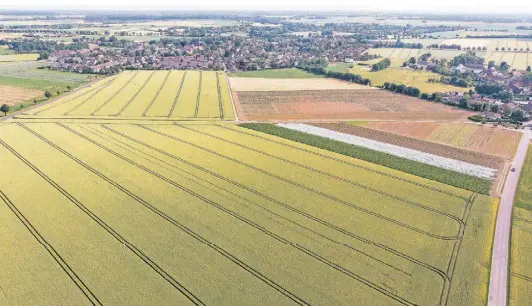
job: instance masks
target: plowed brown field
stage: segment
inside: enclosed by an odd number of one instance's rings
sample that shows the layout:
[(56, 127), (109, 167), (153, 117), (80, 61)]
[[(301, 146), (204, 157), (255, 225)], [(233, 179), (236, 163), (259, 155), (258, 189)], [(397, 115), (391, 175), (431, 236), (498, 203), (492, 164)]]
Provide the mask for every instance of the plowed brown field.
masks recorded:
[(383, 90), (369, 89), (357, 89), (355, 90), (304, 90), (282, 91), (244, 91), (234, 92), (235, 103), (240, 118), (246, 120), (279, 120), (302, 119), (360, 119), (425, 120), (463, 120), (472, 113), (402, 95), (391, 93)]
[(499, 169), (503, 166), (505, 161), (503, 158), (492, 156), (487, 154), (458, 148), (450, 146), (431, 142), (372, 129), (360, 126), (356, 126), (343, 123), (316, 123), (312, 125), (331, 130), (366, 138), (407, 148), (437, 155), (467, 162), (492, 168)]
[(366, 127), (378, 130), (429, 141), (497, 156), (508, 159), (512, 158), (518, 145), (521, 133), (496, 127), (489, 125), (485, 125), (454, 123), (405, 122), (369, 122)]

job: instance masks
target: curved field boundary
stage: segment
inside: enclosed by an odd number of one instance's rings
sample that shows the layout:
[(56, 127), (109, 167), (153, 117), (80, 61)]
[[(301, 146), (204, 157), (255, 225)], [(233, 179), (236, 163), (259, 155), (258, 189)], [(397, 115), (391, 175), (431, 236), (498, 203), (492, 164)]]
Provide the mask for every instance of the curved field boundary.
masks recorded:
[[(112, 236), (120, 243), (127, 247), (134, 254), (147, 264), (151, 268), (162, 277), (171, 285), (179, 291), (195, 305), (205, 305), (195, 296), (170, 275), (154, 262), (139, 249), (124, 238), (85, 206), (59, 185), (17, 152), (6, 143), (0, 139), (0, 143), (41, 177), (51, 185), (59, 192), (65, 196), (68, 200), (74, 204)], [(43, 141), (66, 155), (70, 157), (67, 152), (65, 152), (54, 144), (32, 130), (21, 124), (17, 124), (19, 125)]]
[(388, 217), (382, 215), (356, 205), (356, 204), (346, 201), (332, 195), (325, 193), (304, 185), (285, 178), (262, 169), (233, 158), (219, 153), (201, 146), (168, 134), (157, 131), (141, 125), (136, 125), (151, 132), (176, 141), (189, 145), (203, 151), (233, 162), (251, 169), (299, 188), (316, 194), (341, 204), (345, 206), (350, 207), (361, 212), (394, 224), (432, 238), (442, 240), (453, 240), (458, 239), (458, 235), (454, 236), (447, 236), (437, 235)]
[(110, 85), (117, 78), (114, 78), (108, 82), (103, 86), (101, 87), (96, 91), (73, 108), (63, 114), (65, 116), (69, 115), (72, 112), (83, 105), (88, 101), (94, 97), (95, 95), (99, 93)]
[[(114, 151), (78, 132), (62, 124), (58, 123), (62, 127), (83, 138), (110, 153), (131, 164), (188, 193), (208, 204), (263, 232), (282, 243), (289, 245), (344, 274), (379, 292), (404, 305), (414, 306), (414, 304), (384, 288), (377, 285), (349, 270), (327, 259), (296, 243), (289, 241), (266, 229), (250, 220), (245, 218), (230, 210), (210, 200), (195, 192), (164, 176), (157, 173)], [(290, 297), (298, 304), (307, 305), (309, 304), (294, 296)], [(225, 253), (221, 254), (229, 254), (228, 252), (217, 246), (207, 241), (206, 244), (216, 246), (217, 250), (219, 249)], [(170, 219), (177, 223), (178, 222), (161, 212), (159, 213), (165, 215), (167, 220)], [(283, 288), (285, 293), (290, 291)], [(205, 239), (201, 237), (205, 242)]]
[(0, 189), (0, 199), (4, 202), (31, 234), (45, 249), (49, 253), (62, 269), (75, 284), (82, 292), (87, 298), (92, 305), (103, 305), (94, 294), (80, 278), (70, 266), (65, 261), (61, 256), (53, 247), (38, 231), (29, 221), (17, 208), (4, 193)]
[[(156, 214), (180, 229), (195, 239), (212, 248), (222, 255), (241, 267), (245, 270), (261, 280), (268, 285), (300, 305), (309, 305), (309, 304), (265, 276), (222, 248), (211, 242), (206, 239), (152, 205), (122, 186), (70, 154), (58, 147), (56, 148), (60, 150), (73, 160), (129, 196)], [(153, 171), (118, 153), (61, 123), (56, 123), (61, 127), (93, 144), (132, 165), (174, 186), (211, 205), (219, 205), (183, 186)], [(279, 239), (278, 235), (273, 234), (272, 238)]]
[(137, 71), (136, 72), (132, 74), (131, 78), (122, 86), (112, 95), (101, 105), (92, 112), (91, 113), (90, 115), (93, 116), (100, 110), (106, 105), (114, 98), (119, 94), (123, 91), (122, 90), (140, 73)]
[(223, 107), (221, 93), (220, 84), (219, 75), (216, 71), (217, 92), (218, 93), (219, 111), (219, 117), (222, 121), (224, 116), (223, 110)]
[(201, 90), (202, 82), (202, 71), (200, 71), (199, 78), (199, 83), (197, 95), (195, 110), (194, 115), (193, 117), (196, 118), (198, 114), (200, 101)]
[(139, 94), (145, 87), (149, 82), (155, 73), (155, 71), (153, 71), (148, 78), (136, 92), (130, 100), (121, 108), (119, 112), (114, 115), (115, 116), (119, 116), (132, 102)]
[(170, 74), (172, 71), (170, 70), (165, 77), (160, 87), (157, 91), (155, 95), (143, 113), (142, 116), (145, 117), (147, 113), (152, 106), (159, 95), (161, 91), (165, 85), (168, 79)]
[(404, 203), (445, 216), (457, 222), (458, 226), (460, 227), (464, 225), (459, 218), (451, 214), (423, 205), (423, 204), (408, 200), (403, 198), (369, 186), (355, 182), (345, 178), (329, 173), (320, 170), (291, 160), (273, 155), (236, 142), (231, 141), (224, 138), (220, 137), (188, 127), (173, 123), (178, 127), (204, 135), (230, 144), (255, 152), (271, 158), (279, 160), (305, 169), (334, 179), (342, 181), (347, 183), (378, 194), (386, 197), (395, 199)]
[[(380, 263), (410, 276), (411, 274), (401, 269), (391, 265), (373, 256), (351, 246), (342, 243), (320, 233), (310, 228), (300, 224), (269, 209), (261, 205), (239, 195), (228, 189), (224, 188), (183, 169), (142, 151), (109, 135), (104, 134), (91, 127), (78, 126), (81, 128), (103, 139), (108, 141), (121, 148), (152, 163), (199, 185), (206, 186), (194, 180), (195, 179), (211, 186), (210, 190), (223, 197), (230, 200), (235, 201), (235, 199), (230, 198), (216, 190), (217, 189), (221, 190), (239, 199), (238, 203), (243, 206), (250, 207), (242, 202), (246, 202), (261, 209), (278, 218), (286, 221), (306, 231), (308, 231), (330, 242), (332, 242), (341, 247), (347, 247), (353, 251), (368, 257)], [(262, 197), (268, 200), (263, 194), (254, 191), (247, 188), (242, 188)], [(271, 219), (274, 222), (278, 223), (280, 227), (287, 227), (278, 221)], [(341, 252), (340, 248), (326, 244), (328, 247), (332, 247)], [(240, 186), (233, 184), (234, 181), (224, 180), (239, 188)], [(166, 165), (157, 164), (152, 160), (155, 160)], [(186, 176), (195, 177), (192, 179)], [(146, 156), (142, 156), (140, 153), (144, 154)], [(173, 168), (171, 169), (165, 166)]]
[(187, 71), (185, 71), (182, 77), (178, 91), (174, 99), (173, 103), (169, 112), (167, 116), (169, 118), (171, 117), (173, 113), (177, 103), (182, 90), (183, 86), (187, 73)]
[(327, 138), (285, 128), (274, 125), (249, 123), (242, 126), (287, 139), (316, 147), (347, 156), (359, 159), (400, 171), (456, 187), (482, 193), (488, 194), (491, 188), (492, 182), (488, 180), (440, 168), (388, 154)]
[[(231, 128), (225, 126), (219, 125), (221, 127), (233, 131), (255, 137), (270, 142), (278, 144), (285, 146), (304, 152), (326, 158), (332, 160), (337, 161), (350, 166), (361, 169), (367, 170), (380, 175), (385, 176), (427, 189), (445, 194), (451, 196), (464, 200), (467, 200), (467, 198), (453, 193), (420, 183), (403, 178), (392, 174), (386, 173), (366, 167), (348, 162), (344, 160), (323, 154), (314, 151), (291, 145), (268, 138), (251, 133), (245, 132), (244, 130), (240, 130)], [(260, 130), (256, 130), (251, 128), (244, 124), (240, 124), (241, 127), (261, 132)]]
[[(442, 300), (450, 288), (448, 285), (450, 279), (445, 272), (437, 268), (390, 247), (373, 241), (358, 235), (328, 222), (322, 219), (313, 216), (305, 212), (292, 207), (285, 203), (277, 200), (269, 196), (216, 173), (167, 152), (163, 151), (115, 130), (105, 125), (100, 125), (104, 128), (128, 140), (150, 149), (163, 155), (188, 165), (203, 172), (230, 183), (235, 186), (246, 190), (299, 215), (323, 225), (333, 230), (348, 236), (356, 240), (404, 259), (431, 271), (437, 274), (442, 278), (443, 284), (441, 296), (440, 300)], [(150, 157), (158, 160), (170, 166), (186, 173), (189, 173), (175, 166), (153, 156), (149, 155)], [(357, 251), (352, 246), (335, 241), (335, 242), (348, 248)], [(134, 150), (139, 150), (123, 142), (120, 142)], [(329, 237), (325, 239), (331, 240)]]

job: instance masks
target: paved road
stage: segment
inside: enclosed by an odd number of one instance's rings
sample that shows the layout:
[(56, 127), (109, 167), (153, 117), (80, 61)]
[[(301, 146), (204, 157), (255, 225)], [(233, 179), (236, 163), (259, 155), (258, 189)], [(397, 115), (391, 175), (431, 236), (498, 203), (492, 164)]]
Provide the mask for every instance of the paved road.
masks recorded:
[(512, 209), (513, 201), (519, 177), (525, 158), (528, 146), (532, 135), (532, 131), (526, 130), (521, 140), (516, 154), (512, 163), (511, 167), (516, 169), (514, 173), (510, 171), (507, 177), (503, 191), (497, 215), (497, 221), (495, 231), (494, 244), (493, 248), (488, 302), (488, 306), (503, 306), (507, 304), (507, 299), (509, 244), (511, 224)]

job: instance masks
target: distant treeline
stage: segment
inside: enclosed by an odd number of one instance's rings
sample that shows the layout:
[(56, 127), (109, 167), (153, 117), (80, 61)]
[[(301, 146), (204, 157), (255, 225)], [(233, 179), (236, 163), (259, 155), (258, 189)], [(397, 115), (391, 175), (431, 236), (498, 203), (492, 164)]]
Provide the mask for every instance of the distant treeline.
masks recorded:
[(315, 67), (308, 66), (304, 67), (299, 67), (308, 72), (319, 75), (324, 75), (328, 77), (356, 83), (360, 84), (365, 85), (371, 86), (371, 79), (365, 78), (358, 74), (348, 73), (337, 72), (331, 71), (321, 67)]

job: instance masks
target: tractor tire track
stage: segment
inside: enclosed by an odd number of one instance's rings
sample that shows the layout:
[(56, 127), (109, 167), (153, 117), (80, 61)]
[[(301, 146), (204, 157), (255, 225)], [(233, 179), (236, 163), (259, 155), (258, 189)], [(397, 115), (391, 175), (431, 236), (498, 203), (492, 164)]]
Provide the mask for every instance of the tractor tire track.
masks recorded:
[[(42, 178), (55, 188), (59, 192), (62, 194), (71, 202), (81, 210), (120, 243), (125, 246), (134, 254), (151, 268), (176, 289), (180, 292), (195, 305), (205, 305), (203, 302), (159, 266), (139, 249), (124, 238), (74, 197), (67, 191), (49, 177), (2, 140), (0, 138), (0, 144), (1, 144), (29, 167)], [(60, 149), (40, 135), (36, 133), (32, 130), (21, 124), (17, 124), (56, 149)]]
[(102, 86), (96, 91), (91, 95), (73, 108), (63, 114), (65, 116), (71, 115), (69, 114), (74, 111), (83, 105), (92, 98), (106, 88), (111, 84), (118, 78), (116, 77), (115, 77), (109, 81)]
[(286, 158), (276, 156), (233, 141), (205, 132), (200, 131), (186, 126), (173, 123), (178, 127), (198, 133), (233, 145), (258, 153), (274, 159), (276, 159), (305, 169), (334, 179), (342, 181), (351, 185), (365, 189), (386, 197), (395, 199), (404, 203), (447, 217), (457, 222), (458, 226), (462, 226), (463, 224), (462, 220), (453, 215), (424, 205), (413, 201), (408, 200), (398, 196), (390, 194), (384, 191), (362, 184), (354, 182), (348, 179), (344, 178), (307, 166)]
[(122, 92), (122, 90), (140, 73), (137, 71), (133, 73), (132, 74), (131, 78), (112, 95), (101, 105), (93, 111), (90, 115), (93, 116), (106, 105), (114, 98), (120, 93)]
[[(335, 157), (329, 156), (310, 150), (290, 145), (289, 144), (273, 140), (268, 138), (243, 131), (227, 127), (223, 125), (217, 125), (223, 128), (235, 132), (247, 135), (264, 140), (270, 142), (285, 146), (300, 151), (332, 160), (357, 168), (361, 169), (384, 176), (388, 177), (411, 184), (417, 186), (437, 192), (465, 200), (468, 200), (465, 197), (443, 190), (430, 186), (403, 178), (390, 174), (382, 172), (359, 165), (354, 164)], [(273, 135), (267, 134), (273, 137), (278, 137)], [(255, 131), (261, 133), (263, 132)]]
[[(127, 189), (96, 170), (77, 158), (56, 145), (48, 141), (44, 137), (25, 126), (21, 125), (38, 137), (42, 139), (74, 161), (113, 186), (170, 223), (183, 231), (195, 239), (212, 248), (262, 281), (271, 287), (295, 302), (301, 305), (309, 305), (307, 303), (284, 288), (241, 261), (236, 257), (232, 255), (215, 244), (207, 240), (198, 234), (169, 216)], [(162, 177), (154, 172), (115, 152), (95, 141), (61, 123), (56, 123), (63, 128), (123, 160), (153, 175)], [(205, 201), (211, 201), (174, 182), (173, 186), (178, 185), (181, 187), (176, 187), (181, 189), (186, 192)], [(272, 236), (272, 238), (278, 239), (280, 236)], [(166, 181), (171, 182), (166, 177)]]
[(173, 114), (174, 110), (176, 106), (182, 90), (183, 86), (187, 73), (187, 71), (185, 71), (182, 77), (179, 88), (170, 110), (167, 116), (169, 119)]
[[(287, 204), (270, 197), (244, 185), (220, 175), (200, 166), (187, 161), (174, 155), (151, 146), (131, 137), (104, 125), (100, 125), (104, 128), (131, 141), (139, 144), (150, 149), (173, 159), (179, 161), (203, 172), (239, 187), (263, 198), (299, 215), (323, 225), (333, 230), (355, 239), (368, 245), (388, 252), (415, 264), (419, 265), (439, 275), (443, 279), (444, 283), (447, 283), (449, 279), (445, 272), (437, 268), (412, 257), (385, 245), (375, 242), (344, 229), (319, 218), (313, 216), (305, 212), (292, 207)], [(353, 248), (346, 244), (342, 244), (349, 248)]]
[[(166, 177), (155, 172), (112, 150), (82, 134), (60, 123), (57, 124), (106, 151), (148, 173), (201, 200), (206, 203), (251, 226), (280, 242), (291, 246), (303, 252), (311, 257), (344, 274), (404, 305), (416, 305), (388, 290), (379, 286), (351, 271), (327, 259), (296, 243), (294, 243), (272, 232), (250, 220), (197, 193)], [(164, 218), (164, 219), (181, 228), (186, 228), (177, 221), (143, 200), (137, 197), (136, 200), (148, 205), (147, 207), (155, 213)], [(192, 233), (193, 233), (209, 246), (213, 245), (218, 252), (229, 255), (248, 267), (249, 269), (253, 269), (220, 247), (214, 244), (187, 228)], [(95, 170), (86, 165), (88, 170), (103, 178), (114, 186), (125, 192), (128, 190), (107, 178)], [(298, 303), (302, 302), (307, 303), (297, 297), (297, 301), (292, 297), (291, 299)], [(128, 191), (127, 194), (133, 197), (137, 196)], [(290, 291), (283, 288), (285, 293)]]
[[(82, 129), (112, 143), (117, 146), (139, 157), (182, 177), (183, 178), (210, 190), (218, 195), (256, 212), (261, 215), (276, 223), (281, 227), (286, 227), (289, 231), (293, 231), (319, 244), (323, 243), (300, 231), (296, 231), (268, 215), (277, 217), (318, 236), (341, 247), (347, 247), (353, 251), (363, 255), (406, 275), (411, 276), (411, 274), (403, 270), (389, 264), (367, 253), (348, 245), (342, 243), (298, 223), (271, 210), (261, 205), (243, 197), (229, 190), (219, 186), (184, 170), (174, 165), (168, 163), (156, 157), (150, 155), (126, 144), (121, 142), (110, 136), (102, 133), (92, 128), (86, 128), (82, 126), (77, 126)], [(241, 202), (246, 202), (258, 208), (267, 212), (268, 214), (262, 213)], [(331, 247), (340, 252), (353, 258), (352, 256), (344, 252), (340, 249), (334, 246), (325, 243), (326, 247)], [(208, 187), (186, 176), (191, 176), (200, 181), (213, 187)], [(154, 159), (174, 169), (171, 169), (156, 163), (150, 159)], [(239, 199), (235, 200), (217, 190), (221, 190)], [(135, 151), (145, 154), (148, 158), (137, 153)]]
[(147, 113), (154, 103), (158, 97), (160, 93), (164, 87), (170, 75), (171, 71), (172, 70), (169, 70), (163, 81), (163, 82), (153, 98), (150, 103), (145, 110), (142, 115), (144, 117), (145, 117)]
[(299, 188), (316, 194), (341, 204), (377, 218), (381, 219), (399, 226), (432, 238), (442, 240), (456, 240), (459, 236), (446, 236), (438, 235), (428, 232), (407, 224), (371, 211), (357, 205), (309, 187), (285, 178), (262, 169), (214, 151), (193, 143), (181, 139), (177, 137), (160, 132), (141, 125), (135, 125), (156, 134), (191, 146), (203, 151), (214, 155), (251, 169)]
[(132, 102), (140, 93), (145, 87), (149, 82), (155, 73), (155, 71), (153, 71), (147, 79), (142, 85), (136, 92), (130, 100), (121, 108), (119, 112), (113, 115), (114, 116), (120, 116), (121, 114)]
[(31, 234), (45, 249), (85, 296), (92, 305), (103, 305), (90, 289), (54, 248), (39, 232), (23, 214), (18, 209), (0, 189), (0, 200), (2, 200), (15, 215), (17, 218)]
[(199, 109), (200, 101), (201, 90), (202, 82), (202, 71), (200, 71), (199, 79), (199, 83), (197, 95), (195, 110), (193, 118), (197, 118), (198, 113)]

